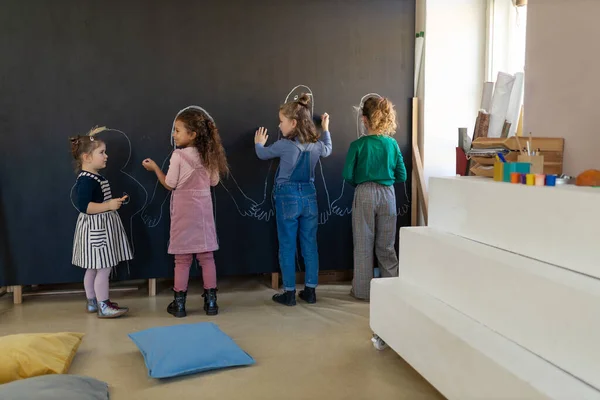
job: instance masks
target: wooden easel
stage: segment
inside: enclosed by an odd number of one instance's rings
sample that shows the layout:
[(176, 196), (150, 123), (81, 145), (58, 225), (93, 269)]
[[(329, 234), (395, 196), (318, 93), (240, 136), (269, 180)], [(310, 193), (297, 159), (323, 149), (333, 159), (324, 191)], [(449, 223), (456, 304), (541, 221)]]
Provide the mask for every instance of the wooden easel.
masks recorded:
[(418, 97), (412, 97), (412, 173), (411, 196), (411, 226), (418, 226), (418, 222), (419, 208), (421, 211), (425, 225), (427, 225), (428, 215), (428, 195), (426, 191), (423, 164), (423, 158), (419, 150), (418, 141), (419, 106), (419, 101)]

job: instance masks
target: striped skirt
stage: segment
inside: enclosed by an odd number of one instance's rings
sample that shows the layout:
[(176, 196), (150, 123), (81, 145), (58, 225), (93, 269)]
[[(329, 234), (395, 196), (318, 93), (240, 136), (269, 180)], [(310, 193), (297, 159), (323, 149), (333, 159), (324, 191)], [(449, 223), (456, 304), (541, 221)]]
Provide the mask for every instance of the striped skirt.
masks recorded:
[(82, 213), (78, 216), (74, 239), (72, 263), (77, 266), (87, 269), (97, 269), (113, 267), (124, 261), (131, 260), (133, 257), (126, 233), (122, 224), (119, 214), (115, 211), (110, 211), (104, 213), (91, 215)]

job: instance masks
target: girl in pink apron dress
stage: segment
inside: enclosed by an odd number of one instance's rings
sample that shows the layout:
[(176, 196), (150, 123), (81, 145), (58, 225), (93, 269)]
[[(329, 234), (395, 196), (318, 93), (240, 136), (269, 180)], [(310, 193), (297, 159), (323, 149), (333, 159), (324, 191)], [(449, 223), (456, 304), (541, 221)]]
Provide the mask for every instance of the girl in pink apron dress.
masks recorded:
[(166, 176), (152, 159), (143, 160), (143, 165), (147, 170), (155, 172), (162, 185), (172, 191), (170, 241), (167, 253), (175, 255), (174, 301), (168, 306), (167, 311), (176, 317), (186, 317), (185, 308), (190, 269), (194, 255), (201, 266), (204, 286), (204, 309), (207, 315), (218, 315), (216, 269), (213, 253), (218, 247), (210, 187), (218, 184), (220, 174), (228, 172), (228, 167), (218, 131), (213, 121), (205, 111), (199, 108), (188, 107), (178, 114), (174, 126), (173, 137), (177, 148), (171, 156), (169, 169)]

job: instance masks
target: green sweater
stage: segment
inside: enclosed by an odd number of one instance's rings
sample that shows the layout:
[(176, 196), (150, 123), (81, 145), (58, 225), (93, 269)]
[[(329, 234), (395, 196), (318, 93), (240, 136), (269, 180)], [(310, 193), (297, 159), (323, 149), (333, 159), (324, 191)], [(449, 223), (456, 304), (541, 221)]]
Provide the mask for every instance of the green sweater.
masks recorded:
[(374, 182), (386, 186), (390, 186), (397, 182), (405, 182), (407, 177), (406, 170), (401, 152), (397, 143), (392, 137), (385, 135), (366, 135), (351, 143), (347, 156), (343, 172), (343, 179), (353, 186), (366, 182)]

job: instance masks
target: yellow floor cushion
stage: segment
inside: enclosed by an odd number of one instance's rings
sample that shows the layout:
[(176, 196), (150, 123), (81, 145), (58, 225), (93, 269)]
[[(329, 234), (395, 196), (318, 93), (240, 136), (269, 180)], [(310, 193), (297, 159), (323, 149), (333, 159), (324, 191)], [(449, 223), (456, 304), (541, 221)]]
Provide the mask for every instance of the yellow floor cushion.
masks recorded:
[(0, 384), (22, 379), (49, 374), (62, 374), (67, 372), (76, 353), (84, 335), (83, 333), (41, 333), (39, 334), (19, 334), (0, 337)]

